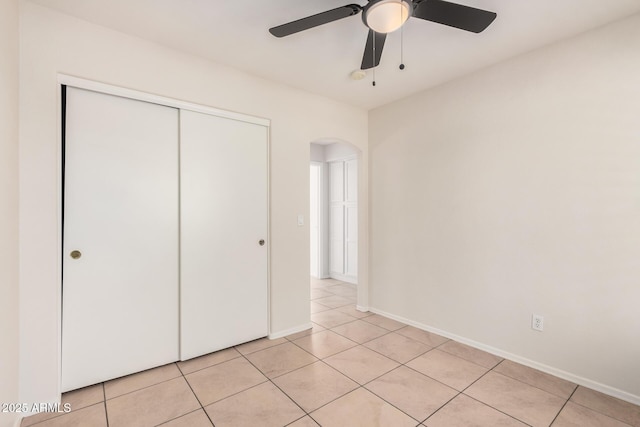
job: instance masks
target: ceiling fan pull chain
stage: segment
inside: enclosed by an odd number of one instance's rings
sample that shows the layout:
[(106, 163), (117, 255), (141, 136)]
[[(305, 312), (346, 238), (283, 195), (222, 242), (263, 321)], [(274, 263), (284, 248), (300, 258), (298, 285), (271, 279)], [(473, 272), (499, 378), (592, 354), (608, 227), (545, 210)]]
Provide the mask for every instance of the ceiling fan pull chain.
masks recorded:
[(373, 56), (373, 79), (372, 86), (376, 87), (376, 79), (375, 75), (376, 65), (375, 63), (376, 59), (376, 34), (374, 31), (373, 36), (373, 41), (372, 45), (373, 53), (372, 58)]
[[(400, 48), (401, 52), (401, 62), (399, 68), (400, 70), (404, 70), (405, 68), (405, 66), (403, 58), (403, 35), (404, 25), (400, 27), (401, 37), (401, 44)], [(401, 10), (401, 14), (403, 13)]]

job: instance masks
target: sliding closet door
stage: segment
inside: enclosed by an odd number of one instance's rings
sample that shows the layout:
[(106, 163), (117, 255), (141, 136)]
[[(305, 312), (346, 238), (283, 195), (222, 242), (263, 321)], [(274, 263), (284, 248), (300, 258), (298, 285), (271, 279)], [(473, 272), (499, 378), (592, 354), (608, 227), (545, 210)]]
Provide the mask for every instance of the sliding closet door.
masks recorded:
[(181, 173), (181, 359), (184, 360), (268, 335), (267, 298), (267, 128), (259, 125), (183, 110), (180, 119)]
[(62, 348), (62, 390), (67, 391), (178, 360), (178, 111), (173, 108), (67, 87), (64, 212)]

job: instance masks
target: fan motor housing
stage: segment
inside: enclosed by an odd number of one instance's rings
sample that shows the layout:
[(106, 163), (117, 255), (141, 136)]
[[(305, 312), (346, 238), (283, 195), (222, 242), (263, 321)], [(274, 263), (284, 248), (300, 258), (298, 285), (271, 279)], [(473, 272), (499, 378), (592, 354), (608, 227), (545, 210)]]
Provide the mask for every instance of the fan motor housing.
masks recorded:
[(414, 8), (412, 0), (371, 0), (363, 9), (362, 18), (363, 22), (367, 27), (376, 32), (385, 34), (395, 31), (404, 25), (408, 19), (412, 16)]

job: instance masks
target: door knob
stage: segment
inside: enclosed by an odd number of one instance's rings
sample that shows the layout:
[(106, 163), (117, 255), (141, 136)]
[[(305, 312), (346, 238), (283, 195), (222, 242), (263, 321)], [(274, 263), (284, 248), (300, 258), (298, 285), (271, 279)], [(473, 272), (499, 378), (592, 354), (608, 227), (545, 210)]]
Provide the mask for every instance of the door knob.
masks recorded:
[(258, 242), (260, 246), (264, 246), (265, 242), (265, 241), (264, 239), (260, 239), (262, 240), (258, 240), (260, 241)]
[(74, 259), (78, 259), (82, 256), (81, 252), (77, 250), (73, 250), (70, 254), (71, 258)]

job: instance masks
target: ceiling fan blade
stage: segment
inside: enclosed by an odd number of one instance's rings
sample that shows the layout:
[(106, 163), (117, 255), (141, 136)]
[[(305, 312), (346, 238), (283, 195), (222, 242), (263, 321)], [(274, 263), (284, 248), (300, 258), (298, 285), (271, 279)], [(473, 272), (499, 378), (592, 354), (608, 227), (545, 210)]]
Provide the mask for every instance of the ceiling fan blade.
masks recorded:
[(321, 25), (325, 24), (357, 14), (362, 10), (361, 6), (354, 4), (344, 6), (314, 15), (268, 29), (271, 34), (277, 37), (283, 37)]
[(476, 33), (480, 33), (490, 25), (497, 17), (496, 13), (484, 10), (449, 2), (442, 0), (425, 0), (414, 2), (414, 12), (413, 16), (419, 18), (464, 30)]
[[(382, 53), (386, 38), (386, 33), (378, 33), (370, 29), (369, 32), (363, 57), (361, 68), (363, 70), (369, 69), (379, 65)], [(374, 36), (375, 38), (375, 63), (374, 60)]]

